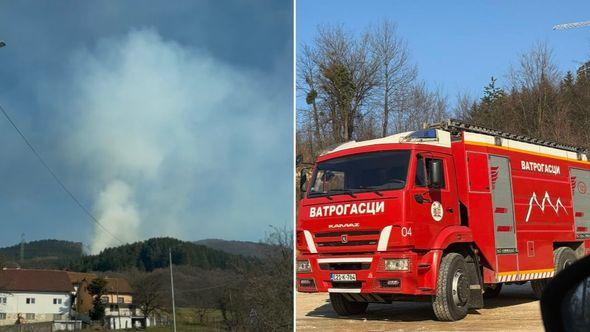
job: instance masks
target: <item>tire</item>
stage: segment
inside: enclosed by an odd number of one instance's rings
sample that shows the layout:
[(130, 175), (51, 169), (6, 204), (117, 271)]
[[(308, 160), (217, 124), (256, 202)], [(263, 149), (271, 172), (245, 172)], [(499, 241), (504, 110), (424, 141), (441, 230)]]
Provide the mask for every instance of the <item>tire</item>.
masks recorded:
[(437, 287), (436, 294), (432, 300), (433, 311), (438, 320), (443, 321), (454, 321), (462, 319), (467, 315), (470, 292), (470, 285), (469, 278), (464, 257), (457, 253), (449, 253), (442, 258), (437, 280)]
[(485, 299), (489, 299), (497, 297), (500, 293), (502, 288), (502, 285), (504, 284), (498, 283), (491, 286), (486, 287), (484, 291), (483, 296)]
[(333, 308), (336, 313), (341, 316), (345, 316), (356, 315), (361, 314), (365, 312), (368, 306), (368, 302), (355, 302), (347, 300), (342, 294), (334, 293), (330, 293), (330, 301)]
[[(567, 247), (560, 247), (554, 251), (554, 263), (555, 275), (561, 271), (571, 264), (576, 260), (576, 256), (574, 252), (571, 248)], [(533, 292), (534, 296), (538, 299), (540, 299), (545, 287), (548, 283), (550, 279), (542, 279), (538, 280), (532, 280), (531, 285)]]

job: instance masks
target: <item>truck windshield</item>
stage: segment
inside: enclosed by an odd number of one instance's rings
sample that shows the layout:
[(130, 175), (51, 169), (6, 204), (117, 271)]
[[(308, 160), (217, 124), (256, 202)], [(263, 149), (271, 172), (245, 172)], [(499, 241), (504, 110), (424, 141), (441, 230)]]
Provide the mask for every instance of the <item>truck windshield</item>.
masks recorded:
[(389, 190), (400, 189), (404, 187), (406, 182), (410, 152), (406, 150), (398, 150), (396, 151), (377, 152), (341, 157), (325, 161), (318, 164), (311, 185), (308, 197), (329, 196), (341, 194), (353, 194), (359, 192)]

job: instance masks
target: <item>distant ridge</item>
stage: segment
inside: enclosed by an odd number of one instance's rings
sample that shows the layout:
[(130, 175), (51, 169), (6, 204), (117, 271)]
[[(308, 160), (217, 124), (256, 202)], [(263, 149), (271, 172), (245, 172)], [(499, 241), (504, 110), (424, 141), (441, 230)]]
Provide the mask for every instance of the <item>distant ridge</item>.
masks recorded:
[(49, 269), (65, 269), (75, 271), (125, 271), (131, 269), (137, 269), (143, 271), (150, 271), (168, 266), (168, 250), (172, 249), (173, 263), (180, 265), (186, 265), (203, 269), (228, 269), (245, 268), (255, 263), (257, 257), (261, 257), (265, 246), (257, 243), (240, 241), (206, 240), (209, 245), (164, 237), (145, 240), (114, 247), (107, 248), (97, 255), (88, 255), (83, 253), (83, 243), (58, 240), (46, 240), (32, 241), (25, 244), (25, 260), (20, 263), (20, 244), (18, 244), (0, 249), (0, 267), (44, 268)]
[(202, 239), (204, 240), (194, 241), (193, 243), (206, 246), (211, 248), (231, 254), (244, 256), (249, 257), (263, 258), (269, 251), (273, 249), (270, 245), (262, 243), (247, 241), (226, 240), (218, 239)]
[(16, 244), (8, 247), (0, 248), (0, 262), (5, 266), (16, 266), (42, 268), (54, 268), (59, 266), (66, 260), (79, 259), (83, 254), (82, 242), (76, 242), (50, 239), (25, 242), (24, 259), (21, 265), (20, 258), (20, 244)]

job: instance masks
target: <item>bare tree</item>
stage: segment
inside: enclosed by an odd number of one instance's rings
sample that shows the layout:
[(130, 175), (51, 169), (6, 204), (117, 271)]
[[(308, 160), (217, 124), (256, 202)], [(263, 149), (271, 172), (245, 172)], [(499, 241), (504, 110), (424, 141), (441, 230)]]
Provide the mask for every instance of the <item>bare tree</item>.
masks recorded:
[(512, 68), (509, 72), (509, 79), (512, 85), (511, 89), (519, 92), (518, 96), (521, 107), (520, 119), (517, 121), (522, 125), (528, 126), (528, 134), (536, 136), (541, 136), (548, 127), (549, 120), (552, 116), (550, 113), (555, 109), (551, 103), (551, 96), (559, 82), (560, 74), (558, 69), (553, 60), (552, 51), (546, 43), (540, 42), (534, 45), (529, 51), (521, 55), (519, 61), (518, 66)]
[(313, 43), (302, 45), (298, 58), (298, 76), (297, 87), (300, 98), (305, 100), (304, 105), (298, 105), (297, 116), (297, 151), (306, 160), (312, 160), (326, 147), (352, 140), (364, 140), (384, 136), (390, 133), (419, 128), (423, 123), (432, 119), (439, 119), (446, 114), (447, 100), (440, 91), (430, 91), (423, 82), (417, 82), (417, 67), (411, 63), (406, 43), (397, 33), (395, 24), (389, 21), (384, 21), (375, 28), (370, 28), (359, 34), (350, 33), (341, 26), (329, 26), (319, 27)]
[(412, 87), (408, 96), (405, 100), (398, 114), (396, 124), (396, 131), (400, 132), (420, 129), (426, 124), (439, 122), (448, 117), (447, 106), (447, 99), (440, 90), (429, 91), (424, 82), (420, 82)]
[(357, 120), (364, 106), (377, 84), (376, 74), (378, 66), (370, 51), (369, 38), (367, 34), (361, 36), (357, 38), (345, 31), (340, 25), (336, 27), (324, 27), (319, 29), (314, 46), (304, 46), (302, 57), (310, 57), (310, 60), (301, 60), (300, 63), (310, 61), (317, 70), (317, 74), (312, 83), (317, 87), (317, 96), (323, 107), (328, 110), (332, 136), (334, 142), (353, 140)]
[(309, 138), (312, 155), (316, 144), (319, 149), (321, 149), (323, 145), (322, 134), (322, 126), (320, 118), (320, 111), (317, 104), (318, 96), (318, 87), (316, 82), (318, 74), (317, 71), (317, 66), (313, 60), (315, 58), (314, 51), (308, 46), (303, 46), (302, 56), (298, 57), (297, 71), (298, 71), (297, 89), (305, 95), (306, 104), (310, 106), (310, 114), (308, 116), (311, 121), (307, 121), (310, 131), (314, 135)]
[(391, 110), (399, 109), (405, 98), (407, 98), (412, 84), (415, 80), (417, 76), (417, 70), (416, 66), (410, 63), (406, 43), (402, 38), (397, 35), (396, 25), (388, 20), (384, 20), (370, 35), (371, 48), (378, 66), (377, 76), (378, 84), (378, 88), (374, 96), (374, 100), (378, 107), (382, 109), (382, 117), (381, 136), (386, 136), (388, 133), (388, 126)]
[(135, 293), (134, 296), (134, 301), (137, 305), (146, 321), (155, 313), (165, 309), (167, 305), (162, 294), (162, 290), (165, 284), (159, 274), (155, 273), (144, 274), (136, 274), (132, 282)]
[(456, 104), (453, 110), (453, 116), (458, 119), (467, 120), (469, 117), (469, 115), (476, 105), (476, 99), (472, 97), (469, 93), (459, 93), (456, 97)]

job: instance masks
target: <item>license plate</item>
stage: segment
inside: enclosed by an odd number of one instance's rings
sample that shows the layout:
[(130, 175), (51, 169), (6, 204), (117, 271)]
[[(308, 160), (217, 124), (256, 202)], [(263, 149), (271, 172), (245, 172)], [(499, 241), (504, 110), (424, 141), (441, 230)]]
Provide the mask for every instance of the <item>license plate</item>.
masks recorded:
[(356, 281), (356, 274), (347, 274), (331, 273), (330, 276), (331, 281), (350, 282)]

